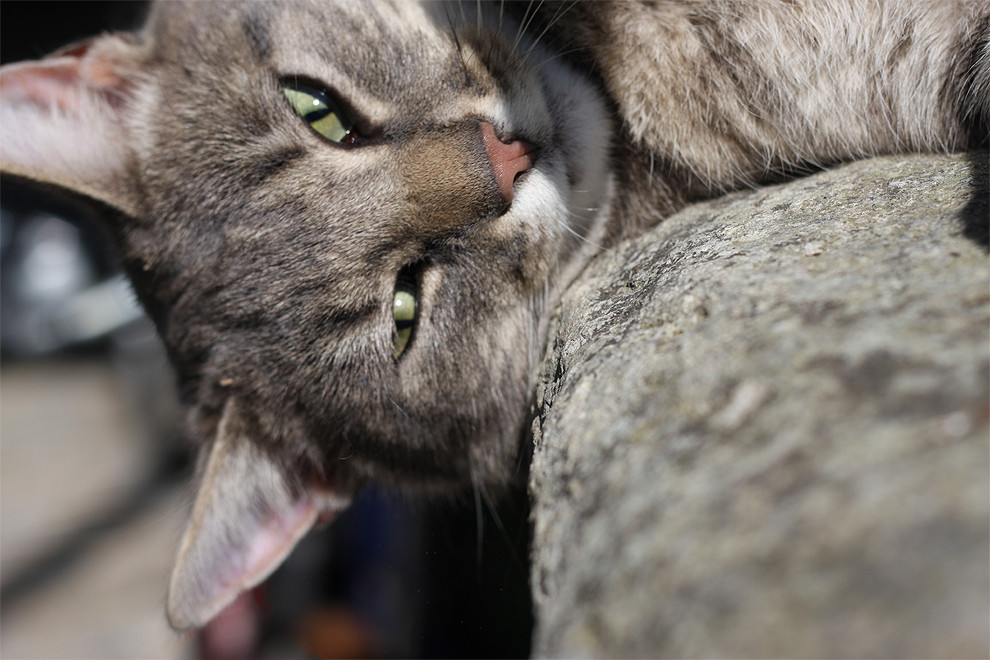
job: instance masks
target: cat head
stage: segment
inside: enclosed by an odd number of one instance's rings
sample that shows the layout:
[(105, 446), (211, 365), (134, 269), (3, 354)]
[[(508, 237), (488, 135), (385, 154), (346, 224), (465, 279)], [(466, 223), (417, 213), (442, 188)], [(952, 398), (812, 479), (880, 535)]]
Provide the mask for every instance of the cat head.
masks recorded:
[(137, 294), (155, 322), (179, 375), (188, 431), (201, 447), (199, 490), (170, 585), (169, 617), (178, 629), (204, 624), (240, 591), (264, 579), (316, 520), (331, 517), (367, 481), (425, 489), (504, 482), (515, 466), (549, 305), (594, 250), (613, 186), (606, 162), (611, 125), (592, 85), (530, 39), (496, 7), (405, 3), (167, 3), (155, 7), (144, 30), (133, 34), (109, 35), (65, 49), (42, 61), (5, 66), (0, 79), (0, 146), (4, 171), (60, 186), (108, 206), (108, 228)]

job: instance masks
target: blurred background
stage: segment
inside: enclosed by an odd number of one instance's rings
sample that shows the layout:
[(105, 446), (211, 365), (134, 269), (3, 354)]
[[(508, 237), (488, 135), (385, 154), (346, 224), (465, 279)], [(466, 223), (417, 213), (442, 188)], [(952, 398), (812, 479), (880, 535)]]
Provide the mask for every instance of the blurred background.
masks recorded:
[[(199, 636), (177, 636), (164, 622), (164, 596), (168, 573), (189, 505), (190, 449), (181, 434), (173, 378), (153, 328), (134, 302), (126, 281), (117, 274), (96, 219), (87, 208), (11, 178), (0, 179), (0, 658), (207, 658), (217, 645), (214, 639), (240, 627), (241, 657), (523, 657), (528, 655), (533, 616), (528, 587), (528, 511), (523, 490), (506, 494), (499, 502), (479, 501), (470, 491), (445, 503), (410, 501), (392, 492), (368, 491), (329, 528), (311, 534), (266, 584), (237, 603), (224, 624)], [(4, 2), (0, 3), (0, 58), (3, 64), (44, 55), (70, 42), (106, 31), (139, 25), (148, 7), (140, 2)]]

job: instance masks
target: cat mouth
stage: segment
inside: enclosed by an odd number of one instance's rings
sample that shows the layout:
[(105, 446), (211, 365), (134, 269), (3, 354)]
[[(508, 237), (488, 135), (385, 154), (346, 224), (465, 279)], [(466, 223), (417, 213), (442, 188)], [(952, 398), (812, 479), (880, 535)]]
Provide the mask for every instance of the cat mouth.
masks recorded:
[(313, 528), (323, 528), (335, 519), (340, 512), (350, 504), (350, 496), (345, 494), (340, 494), (324, 490), (317, 490), (311, 495), (316, 511), (316, 515), (313, 524)]

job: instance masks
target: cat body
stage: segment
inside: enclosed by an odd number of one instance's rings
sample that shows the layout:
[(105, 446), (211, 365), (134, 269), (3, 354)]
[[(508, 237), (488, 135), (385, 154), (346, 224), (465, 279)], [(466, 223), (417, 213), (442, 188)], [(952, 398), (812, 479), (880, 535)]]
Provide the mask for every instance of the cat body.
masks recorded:
[(534, 374), (543, 348), (548, 316), (566, 285), (603, 246), (648, 227), (690, 201), (783, 178), (849, 158), (905, 150), (957, 150), (982, 143), (990, 113), (990, 2), (669, 2), (514, 5), (465, 3), (165, 2), (155, 6), (143, 31), (104, 36), (38, 62), (5, 66), (0, 80), (3, 171), (68, 188), (108, 207), (108, 228), (136, 292), (156, 324), (177, 369), (189, 435), (202, 445), (199, 490), (170, 584), (168, 615), (177, 629), (203, 625), (241, 591), (265, 578), (317, 520), (332, 518), (369, 481), (429, 491), (503, 484), (519, 466)]

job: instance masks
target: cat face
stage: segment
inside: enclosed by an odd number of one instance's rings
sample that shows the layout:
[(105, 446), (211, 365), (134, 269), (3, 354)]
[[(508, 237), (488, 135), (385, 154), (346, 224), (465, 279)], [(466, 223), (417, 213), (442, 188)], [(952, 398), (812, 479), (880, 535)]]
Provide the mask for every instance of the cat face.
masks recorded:
[[(549, 286), (559, 286), (561, 264), (581, 247), (569, 230), (586, 234), (605, 193), (604, 144), (608, 123), (575, 95), (594, 95), (531, 66), (504, 35), (446, 22), (451, 6), (309, 5), (228, 7), (196, 4), (191, 8), (167, 6), (156, 18), (156, 85), (141, 157), (149, 227), (128, 238), (161, 316), (160, 325), (185, 381), (185, 394), (194, 406), (194, 422), (208, 437), (226, 400), (233, 395), (256, 416), (263, 441), (301, 453), (319, 469), (429, 483), (464, 480), (472, 468), (484, 480), (505, 469), (514, 453)], [(526, 141), (532, 164), (511, 186), (511, 204), (499, 188), (482, 136), (482, 122), (489, 123), (500, 142)], [(319, 91), (351, 128), (349, 141), (335, 142), (322, 135), (287, 100), (286, 89), (316, 103)], [(401, 284), (413, 294), (416, 310), (407, 344), (396, 356), (395, 291)]]
[[(47, 124), (44, 132), (87, 133), (83, 146), (5, 135), (4, 169), (72, 188), (115, 206), (126, 216), (110, 228), (136, 291), (154, 319), (178, 371), (191, 434), (203, 445), (202, 484), (170, 587), (170, 615), (177, 628), (202, 624), (238, 592), (266, 576), (317, 517), (332, 515), (365, 480), (432, 488), (464, 483), (500, 483), (514, 466), (548, 308), (596, 247), (611, 192), (606, 153), (611, 127), (592, 86), (526, 37), (496, 7), (404, 3), (168, 3), (157, 6), (139, 38), (105, 38), (42, 64), (12, 69), (3, 75), (5, 124)], [(74, 91), (58, 82), (74, 78)]]

